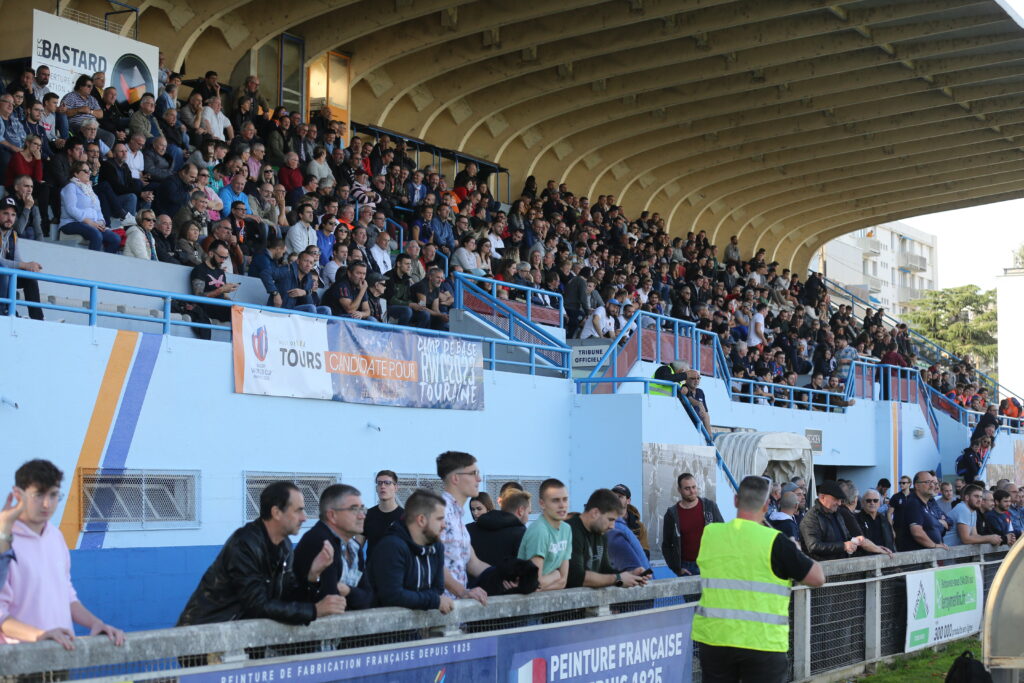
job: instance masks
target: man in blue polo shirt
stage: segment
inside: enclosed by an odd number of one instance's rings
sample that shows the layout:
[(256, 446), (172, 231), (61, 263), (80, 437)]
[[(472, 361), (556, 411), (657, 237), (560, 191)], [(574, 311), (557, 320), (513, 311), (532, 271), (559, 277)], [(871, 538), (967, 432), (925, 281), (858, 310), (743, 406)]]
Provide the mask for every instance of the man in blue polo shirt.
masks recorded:
[(944, 530), (939, 520), (928, 511), (928, 502), (933, 497), (938, 486), (937, 478), (928, 471), (920, 471), (914, 477), (913, 486), (904, 503), (896, 512), (897, 546), (899, 551), (940, 548), (949, 550), (943, 542)]

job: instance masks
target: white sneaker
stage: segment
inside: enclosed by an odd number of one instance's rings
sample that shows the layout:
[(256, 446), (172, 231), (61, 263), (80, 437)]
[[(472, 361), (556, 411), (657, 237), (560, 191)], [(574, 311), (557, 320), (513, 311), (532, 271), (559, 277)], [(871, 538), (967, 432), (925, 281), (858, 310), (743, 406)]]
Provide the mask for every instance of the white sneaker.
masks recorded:
[(130, 213), (126, 213), (124, 217), (120, 219), (120, 223), (122, 227), (127, 227), (133, 225), (137, 225), (136, 219), (134, 215)]

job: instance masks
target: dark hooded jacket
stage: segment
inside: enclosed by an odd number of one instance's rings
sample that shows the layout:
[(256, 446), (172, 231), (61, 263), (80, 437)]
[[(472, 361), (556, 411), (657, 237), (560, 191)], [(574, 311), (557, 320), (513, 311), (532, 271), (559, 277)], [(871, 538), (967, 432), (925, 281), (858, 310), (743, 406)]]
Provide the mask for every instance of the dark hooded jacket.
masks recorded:
[(393, 606), (424, 610), (439, 608), (440, 598), (444, 591), (444, 546), (440, 541), (428, 546), (421, 546), (414, 542), (405, 523), (392, 524), (391, 531), (376, 544), (367, 568), (376, 606)]
[(489, 565), (498, 566), (505, 559), (517, 557), (520, 544), (526, 529), (525, 525), (512, 513), (496, 509), (484, 514), (475, 522), (467, 526), (471, 538), (471, 542), (478, 558)]

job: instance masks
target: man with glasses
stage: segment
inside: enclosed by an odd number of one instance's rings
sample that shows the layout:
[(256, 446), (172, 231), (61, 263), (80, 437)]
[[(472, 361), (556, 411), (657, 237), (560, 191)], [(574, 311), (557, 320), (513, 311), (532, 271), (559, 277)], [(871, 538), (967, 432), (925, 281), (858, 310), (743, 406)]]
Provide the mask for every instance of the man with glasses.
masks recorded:
[(927, 471), (920, 471), (914, 476), (912, 488), (904, 503), (899, 507), (895, 515), (895, 528), (898, 551), (905, 551), (940, 548), (949, 550), (943, 541), (944, 530), (940, 521), (928, 510), (928, 503), (933, 498), (938, 487), (936, 476)]
[(445, 595), (453, 599), (474, 599), (486, 606), (488, 593), (481, 587), (468, 588), (470, 577), (479, 578), (491, 566), (476, 557), (464, 519), (466, 502), (479, 494), (479, 485), (482, 479), (476, 458), (468, 453), (448, 450), (437, 457), (436, 462), (438, 478), (442, 479), (444, 490), (442, 496), (446, 504), (445, 525), (440, 538), (444, 546), (444, 575)]
[(106, 634), (115, 645), (123, 645), (124, 635), (121, 630), (106, 624), (79, 601), (70, 577), (70, 558), (67, 546), (59, 529), (50, 521), (56, 512), (63, 497), (60, 490), (63, 474), (52, 462), (38, 459), (26, 462), (16, 471), (14, 494), (23, 501), (23, 508), (11, 531), (17, 560), (10, 565), (8, 579), (0, 591), (0, 641), (8, 644), (52, 640), (59, 643), (67, 650), (74, 650), (74, 623), (88, 629), (90, 635)]
[(345, 599), (345, 606), (347, 611), (369, 608), (373, 603), (373, 595), (365, 569), (365, 561), (358, 537), (364, 533), (364, 524), (367, 513), (359, 491), (350, 485), (335, 484), (326, 488), (321, 495), (319, 505), (319, 521), (304, 535), (295, 548), (294, 570), (299, 577), (307, 573), (326, 542), (333, 547), (333, 561), (320, 575), (318, 597), (329, 595), (338, 595)]
[(2, 94), (0, 98), (0, 171), (5, 171), (12, 156), (22, 150), (27, 133), (21, 120), (13, 114), (15, 106), (14, 97), (9, 94)]
[(863, 495), (861, 501), (861, 509), (857, 516), (857, 520), (864, 537), (880, 548), (890, 549), (895, 548), (895, 540), (893, 528), (886, 516), (879, 512), (883, 495), (875, 489), (868, 489)]
[(375, 544), (388, 534), (391, 526), (402, 518), (405, 509), (399, 504), (397, 495), (398, 483), (398, 478), (396, 473), (390, 470), (380, 470), (375, 477), (375, 487), (378, 504), (367, 511), (363, 535), (366, 540), (367, 558), (371, 557)]

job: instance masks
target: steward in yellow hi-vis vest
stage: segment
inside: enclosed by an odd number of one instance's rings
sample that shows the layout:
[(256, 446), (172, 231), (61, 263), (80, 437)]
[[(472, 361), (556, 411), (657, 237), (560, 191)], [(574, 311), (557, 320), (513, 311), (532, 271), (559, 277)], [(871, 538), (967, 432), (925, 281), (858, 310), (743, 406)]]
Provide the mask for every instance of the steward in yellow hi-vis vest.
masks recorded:
[(701, 598), (693, 620), (692, 639), (700, 644), (702, 682), (780, 683), (788, 680), (789, 610), (791, 587), (794, 582), (816, 587), (825, 583), (821, 566), (802, 553), (791, 540), (763, 523), (772, 482), (763, 477), (749, 476), (743, 479), (736, 496), (737, 518), (727, 523), (716, 523), (705, 526), (697, 561), (701, 578)]
[[(686, 380), (687, 370), (686, 364), (679, 361), (670, 362), (663, 363), (654, 373), (653, 379), (659, 380), (663, 382), (670, 382), (680, 385)], [(650, 384), (650, 394), (668, 396), (674, 396), (676, 392), (675, 388), (662, 383), (656, 384)]]

